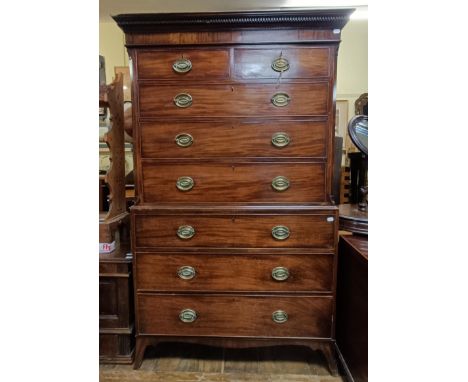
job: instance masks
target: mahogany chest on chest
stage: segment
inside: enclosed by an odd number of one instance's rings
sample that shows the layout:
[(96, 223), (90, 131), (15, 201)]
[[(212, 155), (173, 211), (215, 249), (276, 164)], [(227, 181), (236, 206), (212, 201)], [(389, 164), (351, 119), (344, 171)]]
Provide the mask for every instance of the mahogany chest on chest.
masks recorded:
[(331, 201), (334, 130), (336, 64), (341, 28), (346, 24), (352, 9), (278, 12), (119, 15), (114, 18), (125, 33), (133, 76), (134, 140), (137, 202), (132, 211), (132, 234), (136, 319), (136, 339), (135, 368), (140, 366), (146, 346), (165, 341), (195, 342), (223, 346), (244, 347), (286, 344), (306, 345), (324, 352), (334, 373), (337, 369), (333, 359), (336, 275), (337, 209)]

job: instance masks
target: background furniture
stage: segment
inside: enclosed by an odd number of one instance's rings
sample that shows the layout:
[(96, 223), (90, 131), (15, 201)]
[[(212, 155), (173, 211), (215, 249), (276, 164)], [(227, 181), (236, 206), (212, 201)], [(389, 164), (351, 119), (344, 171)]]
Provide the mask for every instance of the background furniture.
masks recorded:
[[(117, 75), (112, 85), (100, 85), (100, 107), (109, 108), (111, 126), (103, 138), (109, 148), (109, 158), (112, 164), (106, 174), (99, 177), (100, 200), (99, 223), (99, 237), (100, 243), (111, 243), (115, 241), (116, 249), (111, 253), (99, 255), (99, 341), (100, 363), (133, 363), (134, 341), (132, 271), (132, 256), (129, 250), (129, 214), (126, 207), (125, 188), (124, 144), (122, 82), (122, 75)], [(104, 182), (107, 186), (104, 191)], [(102, 200), (107, 197), (106, 203)], [(108, 205), (108, 209), (103, 208)]]
[(335, 289), (338, 209), (332, 203), (334, 132), (334, 95), (337, 55), (341, 29), (346, 24), (352, 9), (305, 11), (191, 14), (121, 15), (113, 17), (125, 33), (127, 46), (133, 67), (133, 92), (136, 195), (137, 201), (132, 210), (132, 248), (134, 263), (137, 333), (135, 368), (140, 367), (146, 346), (168, 341), (183, 341), (230, 347), (248, 347), (280, 344), (303, 345), (324, 351), (332, 372), (337, 372), (334, 354)]
[(349, 203), (355, 204), (359, 203), (360, 193), (361, 188), (367, 185), (367, 179), (368, 157), (367, 155), (360, 152), (356, 152), (352, 153), (349, 153), (348, 156), (350, 160), (350, 178), (349, 199)]
[(118, 363), (131, 364), (133, 361), (134, 345), (134, 320), (132, 274), (132, 256), (129, 250), (129, 246), (122, 245), (111, 253), (99, 255), (99, 351), (101, 363)]
[(338, 270), (337, 307), (337, 344), (352, 379), (356, 382), (367, 382), (368, 378), (368, 243), (367, 236), (357, 235), (340, 235)]

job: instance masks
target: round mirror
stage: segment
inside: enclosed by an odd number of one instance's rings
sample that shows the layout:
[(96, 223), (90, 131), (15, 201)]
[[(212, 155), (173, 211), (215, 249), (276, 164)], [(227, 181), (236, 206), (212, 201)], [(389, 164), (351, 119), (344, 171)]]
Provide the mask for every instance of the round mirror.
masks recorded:
[(360, 151), (361, 151), (368, 156), (368, 116), (364, 115), (357, 115), (352, 118), (348, 124), (348, 131), (352, 141)]

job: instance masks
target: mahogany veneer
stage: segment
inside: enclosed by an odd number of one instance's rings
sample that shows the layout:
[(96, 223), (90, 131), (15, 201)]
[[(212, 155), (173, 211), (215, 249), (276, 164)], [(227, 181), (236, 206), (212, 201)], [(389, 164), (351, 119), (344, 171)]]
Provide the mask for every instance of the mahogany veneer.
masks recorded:
[(136, 328), (135, 369), (140, 366), (146, 347), (164, 341), (183, 341), (231, 347), (246, 347), (285, 344), (304, 345), (324, 352), (332, 372), (337, 372), (334, 354), (337, 224), (337, 209), (331, 202), (334, 132), (336, 60), (341, 30), (348, 20), (351, 9), (315, 11), (121, 15), (113, 17), (124, 31), (133, 69), (133, 107), (137, 204), (132, 210), (132, 250), (134, 257)]
[[(155, 216), (148, 215), (142, 216), (136, 214), (134, 222), (135, 238), (134, 244), (135, 248), (146, 247), (199, 247), (266, 248), (282, 248), (287, 247), (291, 248), (306, 247), (334, 250), (334, 246), (336, 232), (334, 223), (326, 220), (335, 216), (330, 210), (331, 215), (235, 215), (227, 216), (219, 215), (205, 216), (201, 215)], [(194, 237), (182, 241), (177, 235), (178, 227), (187, 225), (193, 227), (195, 231)], [(272, 229), (277, 226), (285, 226), (289, 228), (289, 237), (284, 240), (277, 240), (272, 235)]]
[[(329, 293), (333, 291), (333, 274), (334, 258), (333, 254), (302, 254), (285, 256), (276, 254), (245, 254), (241, 255), (225, 254), (199, 254), (141, 252), (136, 265), (138, 278), (137, 283), (139, 292), (149, 291), (168, 292), (173, 291), (188, 292), (246, 292), (253, 291), (302, 293), (300, 292)], [(280, 265), (289, 269), (289, 276), (287, 282), (279, 282), (272, 278), (272, 271)], [(188, 264), (192, 265), (196, 272), (194, 279), (185, 280), (180, 278), (177, 273), (179, 269)]]
[[(203, 83), (192, 85), (165, 85), (142, 82), (139, 87), (140, 104), (139, 105), (141, 117), (167, 117), (177, 115), (181, 117), (209, 117), (276, 116), (319, 116), (328, 114), (328, 81), (320, 81), (313, 83), (283, 84), (279, 87), (277, 83), (251, 84), (238, 85), (214, 84), (208, 87)], [(191, 95), (193, 100), (193, 106), (181, 109), (174, 104), (173, 98), (180, 93), (187, 93)], [(288, 93), (292, 99), (287, 107), (275, 107), (270, 100), (279, 91)], [(248, 107), (255, 104), (255, 108)]]
[[(312, 119), (293, 119), (289, 120), (267, 119), (241, 119), (219, 122), (219, 120), (191, 120), (186, 122), (178, 120), (174, 121), (162, 120), (140, 123), (142, 137), (141, 157), (151, 159), (175, 158), (184, 159), (213, 159), (239, 157), (244, 158), (313, 158), (325, 160), (327, 153), (326, 149), (328, 122), (322, 118), (322, 120)], [(282, 132), (293, 138), (288, 145), (279, 149), (273, 146), (271, 142), (273, 135), (278, 132)], [(182, 132), (190, 132), (194, 142), (188, 147), (184, 148), (174, 144), (175, 137)]]
[[(144, 203), (177, 202), (223, 202), (227, 200), (234, 202), (240, 202), (247, 201), (251, 203), (274, 202), (326, 202), (327, 196), (325, 186), (325, 163), (306, 162), (302, 163), (260, 163), (250, 162), (244, 163), (232, 161), (225, 163), (183, 163), (179, 160), (166, 163), (142, 160), (143, 192), (141, 196)], [(186, 192), (180, 192), (176, 187), (177, 179), (188, 175), (193, 179), (194, 185), (192, 189)], [(289, 188), (281, 192), (275, 191), (272, 186), (272, 181), (278, 176), (285, 176), (290, 182)]]
[[(318, 297), (308, 296), (295, 297), (279, 295), (275, 296), (230, 296), (205, 294), (201, 296), (145, 294), (140, 297), (139, 310), (139, 327), (142, 334), (210, 336), (209, 337), (223, 336), (238, 337), (269, 337), (273, 338), (290, 337), (317, 337), (322, 338), (331, 336), (331, 322), (329, 318), (332, 312), (333, 300), (331, 296), (322, 296)], [(200, 316), (191, 326), (179, 321), (180, 306), (193, 308)], [(281, 324), (277, 324), (271, 320), (272, 313), (280, 308), (288, 312), (288, 321)]]

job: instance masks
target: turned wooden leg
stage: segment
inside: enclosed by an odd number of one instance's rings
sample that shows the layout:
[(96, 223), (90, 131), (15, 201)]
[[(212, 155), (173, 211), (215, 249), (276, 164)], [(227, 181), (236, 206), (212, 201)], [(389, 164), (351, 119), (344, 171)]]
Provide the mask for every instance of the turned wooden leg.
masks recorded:
[(134, 370), (139, 369), (143, 360), (146, 348), (148, 346), (148, 342), (146, 338), (144, 337), (137, 337), (136, 340), (135, 355), (133, 367)]
[(323, 353), (327, 361), (329, 370), (332, 375), (334, 376), (338, 376), (339, 374), (338, 366), (336, 361), (334, 345), (332, 342), (327, 342), (329, 343), (324, 343), (320, 344), (320, 349)]

